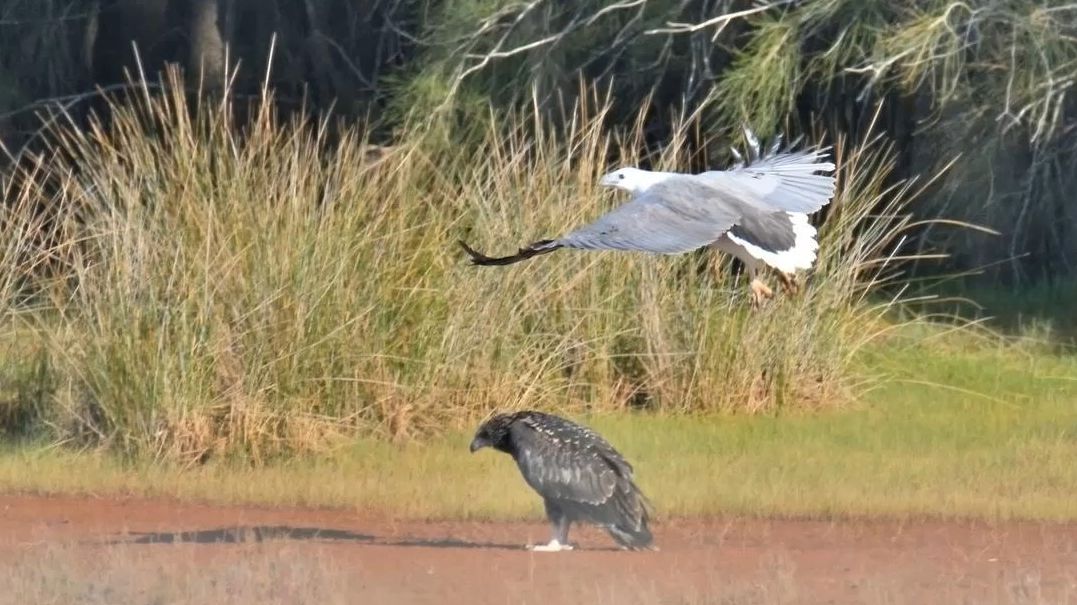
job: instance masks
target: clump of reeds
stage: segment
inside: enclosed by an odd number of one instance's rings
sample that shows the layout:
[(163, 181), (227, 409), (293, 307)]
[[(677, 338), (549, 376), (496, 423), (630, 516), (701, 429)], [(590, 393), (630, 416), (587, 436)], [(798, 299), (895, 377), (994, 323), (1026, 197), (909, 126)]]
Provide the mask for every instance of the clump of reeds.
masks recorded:
[[(820, 261), (798, 296), (780, 296), (760, 312), (750, 312), (743, 284), (723, 259), (702, 253), (673, 257), (565, 251), (508, 268), (470, 267), (455, 243), (461, 237), (492, 251), (507, 250), (593, 218), (620, 200), (595, 186), (612, 153), (633, 164), (639, 132), (606, 128), (607, 100), (578, 106), (564, 131), (552, 128), (539, 113), (489, 114), (480, 146), (452, 148), (434, 144), (420, 132), (406, 133), (389, 153), (372, 162), (358, 125), (330, 138), (325, 122), (280, 121), (263, 97), (243, 124), (233, 121), (234, 98), (192, 106), (175, 81), (161, 95), (139, 94), (112, 105), (108, 124), (54, 127), (50, 152), (34, 170), (20, 174), (23, 205), (7, 209), (16, 233), (29, 230), (29, 207), (48, 198), (53, 239), (27, 258), (49, 258), (51, 271), (34, 273), (33, 261), (3, 258), (13, 274), (34, 275), (38, 306), (23, 316), (32, 338), (45, 347), (52, 387), (41, 416), (58, 438), (88, 440), (133, 455), (191, 462), (222, 454), (258, 461), (283, 453), (315, 449), (349, 435), (416, 436), (473, 421), (493, 408), (524, 406), (564, 409), (617, 410), (639, 407), (666, 413), (816, 408), (848, 402), (860, 380), (851, 365), (858, 348), (881, 330), (886, 301), (868, 296), (890, 281), (909, 216), (907, 188), (886, 186), (890, 162), (882, 144), (853, 149), (838, 141), (839, 192), (822, 227)], [(675, 144), (662, 164), (678, 166)]]

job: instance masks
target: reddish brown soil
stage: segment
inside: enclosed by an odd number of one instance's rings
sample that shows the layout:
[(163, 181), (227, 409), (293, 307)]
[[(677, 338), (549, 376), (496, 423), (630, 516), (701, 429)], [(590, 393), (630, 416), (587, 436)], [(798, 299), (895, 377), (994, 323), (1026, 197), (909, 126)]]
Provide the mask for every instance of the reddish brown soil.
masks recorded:
[(349, 602), (438, 603), (732, 603), (1077, 603), (1077, 524), (929, 522), (844, 522), (734, 519), (666, 522), (654, 528), (660, 552), (611, 551), (609, 538), (594, 530), (574, 530), (577, 551), (553, 554), (526, 552), (520, 545), (548, 538), (543, 523), (399, 522), (375, 519), (350, 511), (220, 507), (157, 501), (0, 495), (0, 567), (46, 546), (92, 560), (119, 546), (141, 557), (214, 562), (250, 557), (253, 550), (287, 549), (289, 562), (317, 552), (319, 569), (331, 566), (351, 578)]

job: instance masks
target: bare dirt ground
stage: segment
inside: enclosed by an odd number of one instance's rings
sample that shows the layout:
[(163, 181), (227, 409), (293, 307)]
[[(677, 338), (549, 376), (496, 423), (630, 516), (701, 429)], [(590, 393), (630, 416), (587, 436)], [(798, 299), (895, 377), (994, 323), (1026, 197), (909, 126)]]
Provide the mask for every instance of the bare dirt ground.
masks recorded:
[(736, 519), (661, 522), (654, 527), (660, 552), (612, 551), (610, 539), (596, 530), (573, 530), (579, 551), (552, 554), (523, 551), (523, 543), (545, 541), (548, 531), (543, 523), (396, 522), (349, 511), (224, 507), (142, 500), (0, 495), (0, 602), (169, 603), (173, 602), (388, 603), (617, 603), (1052, 603), (1077, 603), (1077, 524), (931, 522), (845, 522)]

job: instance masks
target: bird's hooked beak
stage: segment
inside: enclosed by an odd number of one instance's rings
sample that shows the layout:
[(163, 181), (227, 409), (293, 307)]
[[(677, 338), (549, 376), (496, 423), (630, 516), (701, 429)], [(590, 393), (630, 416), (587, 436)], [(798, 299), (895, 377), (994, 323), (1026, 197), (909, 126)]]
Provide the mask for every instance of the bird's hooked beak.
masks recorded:
[(613, 172), (605, 175), (600, 179), (599, 184), (600, 186), (613, 187), (617, 185), (617, 179)]
[(480, 437), (476, 436), (471, 442), (469, 448), (470, 452), (473, 453), (482, 448), (487, 446), (488, 444), (485, 440)]

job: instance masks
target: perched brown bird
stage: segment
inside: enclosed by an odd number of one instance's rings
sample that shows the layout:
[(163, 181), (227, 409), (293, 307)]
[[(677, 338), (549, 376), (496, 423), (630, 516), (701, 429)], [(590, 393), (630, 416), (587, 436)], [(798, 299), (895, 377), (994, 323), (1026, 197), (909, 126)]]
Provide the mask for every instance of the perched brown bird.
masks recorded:
[(553, 527), (553, 536), (549, 544), (530, 547), (533, 551), (552, 552), (573, 549), (567, 542), (570, 525), (574, 522), (588, 522), (602, 527), (623, 547), (635, 550), (651, 547), (653, 539), (648, 527), (650, 504), (633, 481), (633, 468), (607, 441), (589, 429), (559, 417), (535, 411), (495, 415), (479, 427), (470, 445), (471, 453), (486, 446), (507, 453), (514, 458), (526, 482), (543, 497), (547, 516)]

